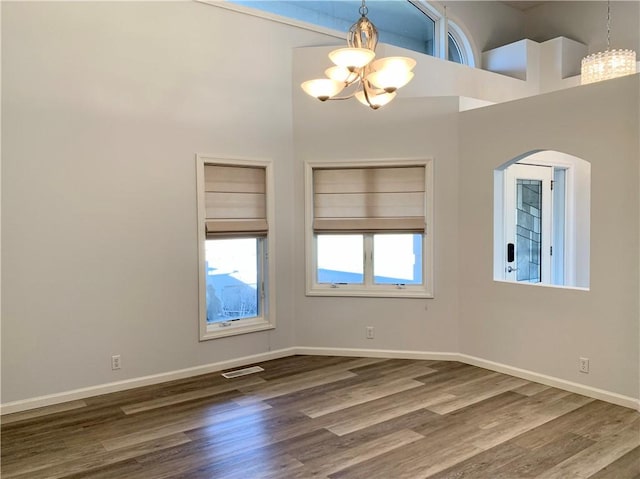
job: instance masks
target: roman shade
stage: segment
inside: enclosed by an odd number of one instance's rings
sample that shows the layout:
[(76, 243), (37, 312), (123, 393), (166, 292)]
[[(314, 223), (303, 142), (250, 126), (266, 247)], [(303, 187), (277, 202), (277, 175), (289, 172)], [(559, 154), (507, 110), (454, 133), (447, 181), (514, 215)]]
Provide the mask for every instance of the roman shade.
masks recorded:
[(404, 167), (336, 168), (318, 168), (313, 170), (313, 229), (317, 232), (361, 231), (365, 232), (388, 231), (425, 232), (425, 166), (409, 166)]
[(205, 222), (207, 238), (222, 235), (266, 235), (268, 230), (266, 211), (266, 168), (258, 167), (233, 166), (204, 164), (205, 190), (205, 205), (206, 215)]

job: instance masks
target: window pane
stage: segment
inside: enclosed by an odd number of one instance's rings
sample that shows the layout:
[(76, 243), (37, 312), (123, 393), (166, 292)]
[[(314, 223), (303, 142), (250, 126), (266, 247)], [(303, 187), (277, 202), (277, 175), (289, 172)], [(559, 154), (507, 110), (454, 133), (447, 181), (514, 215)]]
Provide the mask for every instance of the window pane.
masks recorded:
[(463, 63), (461, 50), (455, 40), (450, 33), (448, 36), (448, 60), (451, 61), (462, 64)]
[(334, 283), (363, 284), (363, 235), (326, 235), (317, 235), (317, 283)]
[[(403, 0), (382, 0), (371, 2), (367, 5), (369, 10), (367, 16), (376, 27), (379, 33), (379, 41), (428, 54), (433, 55), (435, 23), (432, 19), (410, 2)], [(329, 0), (284, 1), (244, 0), (231, 0), (235, 3), (340, 31), (347, 32), (353, 23), (359, 19), (360, 1), (346, 0), (333, 1)]]
[(537, 283), (541, 281), (541, 239), (542, 207), (542, 181), (534, 180), (517, 179), (516, 202), (516, 242), (515, 246), (517, 267), (516, 273), (518, 281)]
[(259, 311), (258, 294), (259, 275), (258, 260), (258, 250), (260, 238), (234, 238), (232, 239), (207, 239), (205, 244), (206, 256), (206, 281), (207, 323), (212, 323), (247, 318), (256, 317)]
[(374, 283), (379, 284), (422, 284), (422, 234), (374, 234), (373, 242)]

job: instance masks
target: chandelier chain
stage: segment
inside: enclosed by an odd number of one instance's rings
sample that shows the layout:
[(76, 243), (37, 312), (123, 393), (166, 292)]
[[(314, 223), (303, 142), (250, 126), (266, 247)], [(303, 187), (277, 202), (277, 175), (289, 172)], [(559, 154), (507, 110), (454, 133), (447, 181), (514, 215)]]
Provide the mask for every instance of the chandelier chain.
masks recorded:
[(610, 0), (608, 0), (607, 3), (607, 50), (611, 49), (610, 48), (610, 25), (611, 13)]
[(360, 5), (359, 12), (362, 17), (367, 17), (366, 16), (368, 12), (368, 8), (365, 3), (365, 0), (362, 0), (361, 7)]

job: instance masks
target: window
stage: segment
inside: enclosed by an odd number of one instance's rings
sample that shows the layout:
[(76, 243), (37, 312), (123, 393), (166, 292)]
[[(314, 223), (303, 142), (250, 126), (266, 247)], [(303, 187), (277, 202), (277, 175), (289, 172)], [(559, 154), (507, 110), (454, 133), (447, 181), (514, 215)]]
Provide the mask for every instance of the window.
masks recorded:
[(200, 340), (267, 329), (274, 327), (274, 310), (270, 286), (273, 268), (269, 268), (269, 259), (273, 257), (270, 246), (274, 241), (268, 225), (272, 217), (270, 195), (272, 178), (270, 162), (220, 159), (197, 156), (198, 223), (200, 264)]
[[(451, 22), (445, 20), (441, 12), (428, 2), (417, 0), (412, 1), (402, 0), (381, 0), (369, 3), (367, 16), (375, 25), (379, 34), (379, 41), (429, 55), (448, 59), (455, 62), (474, 66), (473, 56), (469, 43), (461, 29)], [(232, 3), (341, 32), (347, 32), (351, 26), (358, 18), (358, 12), (361, 5), (361, 0), (305, 0), (299, 1), (229, 0)], [(447, 37), (450, 50), (448, 57), (444, 46)]]
[(475, 66), (473, 51), (472, 47), (467, 35), (464, 33), (462, 28), (456, 23), (448, 19), (447, 24), (448, 49), (447, 51), (448, 59), (453, 62), (466, 65), (473, 67)]
[(462, 64), (464, 63), (462, 51), (458, 45), (454, 37), (449, 32), (448, 37), (448, 60), (453, 62)]
[(589, 288), (589, 251), (590, 165), (584, 160), (558, 152), (544, 151), (527, 155), (517, 161), (509, 162), (494, 172), (494, 279), (520, 283), (539, 284), (584, 288)]
[(308, 163), (306, 169), (307, 247), (307, 295), (414, 297), (432, 297), (432, 245), (430, 223), (432, 205), (431, 162), (426, 160), (414, 161), (335, 163)]

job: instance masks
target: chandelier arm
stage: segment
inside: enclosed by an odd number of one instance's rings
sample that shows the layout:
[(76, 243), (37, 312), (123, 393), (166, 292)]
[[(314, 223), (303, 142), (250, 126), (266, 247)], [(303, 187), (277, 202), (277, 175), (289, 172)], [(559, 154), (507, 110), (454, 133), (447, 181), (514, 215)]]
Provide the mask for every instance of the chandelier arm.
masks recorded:
[(328, 99), (328, 101), (337, 100), (348, 100), (354, 97), (355, 93), (348, 96), (336, 97), (332, 97)]
[[(357, 92), (357, 88), (356, 86), (351, 93), (346, 94), (342, 96), (335, 96), (328, 99), (329, 100), (345, 100), (350, 99), (354, 97), (356, 92)], [(352, 82), (345, 85), (345, 89), (349, 89), (350, 88), (355, 86), (353, 85), (358, 85), (362, 81), (359, 76), (357, 79)]]
[(365, 80), (364, 79), (362, 83), (363, 87), (364, 96), (370, 108), (375, 109), (380, 108), (373, 105), (369, 96), (369, 90), (368, 86), (369, 82)]

